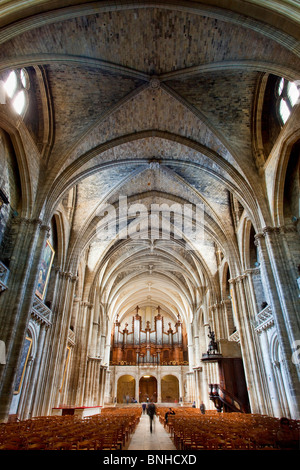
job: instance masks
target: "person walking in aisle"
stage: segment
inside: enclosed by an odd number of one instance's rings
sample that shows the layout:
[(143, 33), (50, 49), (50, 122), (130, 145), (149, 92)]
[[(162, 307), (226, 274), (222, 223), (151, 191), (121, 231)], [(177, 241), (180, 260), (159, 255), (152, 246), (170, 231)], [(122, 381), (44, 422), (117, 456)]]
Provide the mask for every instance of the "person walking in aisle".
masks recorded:
[(154, 403), (152, 402), (151, 401), (148, 405), (147, 409), (147, 413), (149, 417), (150, 425), (150, 431), (152, 434), (153, 426), (153, 421), (156, 414), (156, 408)]
[(205, 414), (206, 408), (203, 402), (203, 400), (200, 405), (200, 410), (202, 414)]

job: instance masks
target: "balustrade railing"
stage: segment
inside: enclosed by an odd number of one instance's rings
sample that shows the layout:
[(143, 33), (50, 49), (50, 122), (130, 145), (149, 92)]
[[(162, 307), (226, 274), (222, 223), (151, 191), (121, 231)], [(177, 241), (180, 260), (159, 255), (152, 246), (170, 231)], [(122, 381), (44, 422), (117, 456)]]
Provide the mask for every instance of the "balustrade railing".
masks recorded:
[(45, 324), (50, 325), (51, 325), (51, 321), (52, 313), (51, 309), (44, 304), (37, 296), (35, 296), (33, 301), (32, 312), (33, 317), (37, 320), (40, 321)]
[(6, 290), (7, 288), (7, 283), (10, 271), (9, 270), (4, 263), (0, 261), (0, 292)]
[(258, 333), (260, 329), (264, 329), (266, 327), (270, 327), (273, 323), (273, 316), (271, 306), (267, 305), (264, 309), (257, 313), (255, 317), (255, 328)]
[(189, 362), (187, 361), (169, 361), (153, 362), (141, 361), (137, 362), (123, 361), (116, 362), (111, 360), (110, 365), (113, 366), (137, 366), (135, 365), (144, 366), (184, 366), (189, 364)]
[(223, 389), (219, 384), (209, 384), (209, 395), (210, 399), (214, 402), (216, 409), (220, 412), (224, 406), (224, 405), (228, 407), (234, 411), (246, 413), (248, 412), (247, 406), (240, 400), (227, 390)]

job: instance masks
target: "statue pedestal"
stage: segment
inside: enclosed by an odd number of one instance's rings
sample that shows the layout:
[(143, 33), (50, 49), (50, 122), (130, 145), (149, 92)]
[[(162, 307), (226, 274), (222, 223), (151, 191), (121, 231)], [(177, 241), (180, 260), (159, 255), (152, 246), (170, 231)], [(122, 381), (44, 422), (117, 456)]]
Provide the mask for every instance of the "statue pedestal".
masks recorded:
[(202, 362), (217, 362), (223, 358), (222, 354), (214, 353), (210, 354), (203, 354), (202, 357)]

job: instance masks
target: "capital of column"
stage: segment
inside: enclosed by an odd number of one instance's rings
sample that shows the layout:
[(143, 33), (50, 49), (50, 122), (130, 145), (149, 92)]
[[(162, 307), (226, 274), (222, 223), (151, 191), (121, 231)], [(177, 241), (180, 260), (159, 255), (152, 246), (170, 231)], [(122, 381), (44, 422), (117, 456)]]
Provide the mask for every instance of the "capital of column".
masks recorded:
[(68, 271), (64, 271), (60, 268), (59, 267), (55, 267), (55, 273), (59, 275), (59, 277), (63, 279), (63, 278), (70, 279), (72, 283), (73, 282), (77, 281), (78, 277), (73, 275), (73, 273)]
[(15, 225), (19, 225), (23, 224), (25, 225), (36, 224), (42, 224), (42, 220), (40, 219), (31, 219), (27, 217), (20, 216), (13, 218), (13, 222)]
[(280, 369), (280, 362), (275, 360), (276, 361), (272, 361), (273, 366), (278, 369)]
[(261, 273), (260, 268), (261, 267), (257, 267), (255, 268), (251, 268), (247, 269), (244, 271), (244, 275), (248, 277), (251, 277), (255, 275), (259, 275)]
[(48, 225), (42, 224), (40, 226), (40, 231), (42, 232), (46, 232), (46, 237), (49, 238), (50, 234), (50, 227)]
[(261, 230), (263, 231), (259, 232), (254, 236), (255, 242), (254, 242), (256, 246), (260, 243), (261, 239), (266, 237), (266, 235), (269, 235), (275, 233), (282, 233), (285, 228), (285, 226), (278, 227), (276, 226), (266, 226)]
[(101, 363), (102, 359), (99, 355), (99, 357), (89, 356), (88, 357), (88, 361), (91, 362), (97, 363)]
[(267, 226), (263, 228), (263, 231), (264, 235), (269, 234), (278, 233), (280, 232), (280, 228), (279, 227), (275, 227)]
[(293, 224), (286, 225), (282, 225), (278, 227), (279, 231), (280, 234), (293, 233), (297, 232), (297, 225), (293, 223)]
[(87, 301), (83, 301), (82, 304), (83, 306), (89, 308), (87, 309), (92, 309), (94, 305), (91, 303)]
[(226, 298), (228, 299), (223, 299), (221, 302), (222, 306), (228, 307), (231, 303), (231, 299), (229, 298), (230, 299)]
[(255, 246), (259, 246), (261, 244), (261, 240), (264, 239), (265, 235), (265, 234), (261, 232), (256, 234), (255, 233), (254, 240), (254, 244)]
[(210, 308), (217, 309), (221, 307), (222, 307), (223, 303), (222, 299), (221, 301), (217, 302), (216, 303), (211, 305)]
[(13, 223), (14, 224), (18, 226), (25, 225), (25, 226), (29, 226), (31, 225), (37, 227), (39, 226), (41, 232), (42, 231), (47, 231), (49, 235), (50, 231), (50, 226), (46, 224), (44, 224), (42, 219), (38, 218), (32, 218), (32, 219), (28, 217), (19, 216), (14, 218)]
[[(73, 282), (74, 282), (74, 274), (71, 272), (65, 272), (64, 274), (66, 278), (67, 278)], [(75, 279), (76, 281), (76, 277), (75, 275)]]
[(242, 282), (246, 277), (246, 273), (242, 274), (236, 277), (237, 278), (232, 278), (228, 280), (229, 284), (234, 284)]

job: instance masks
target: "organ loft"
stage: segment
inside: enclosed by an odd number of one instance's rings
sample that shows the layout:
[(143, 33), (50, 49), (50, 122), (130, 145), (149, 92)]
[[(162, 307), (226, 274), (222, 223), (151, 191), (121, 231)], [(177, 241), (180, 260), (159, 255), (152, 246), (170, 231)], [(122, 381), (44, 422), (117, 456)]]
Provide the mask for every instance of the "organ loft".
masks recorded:
[(139, 314), (139, 308), (137, 305), (135, 315), (132, 316), (131, 324), (125, 323), (123, 330), (117, 316), (114, 326), (111, 355), (111, 364), (115, 365), (119, 364), (126, 365), (149, 364), (166, 365), (170, 364), (179, 365), (184, 363), (184, 359), (186, 347), (183, 335), (183, 325), (179, 314), (173, 330), (169, 321), (166, 326), (164, 316), (160, 314), (161, 308), (157, 306), (157, 313), (154, 317), (151, 323)]

